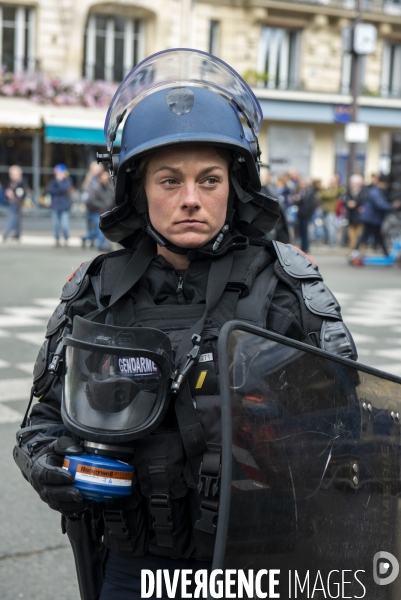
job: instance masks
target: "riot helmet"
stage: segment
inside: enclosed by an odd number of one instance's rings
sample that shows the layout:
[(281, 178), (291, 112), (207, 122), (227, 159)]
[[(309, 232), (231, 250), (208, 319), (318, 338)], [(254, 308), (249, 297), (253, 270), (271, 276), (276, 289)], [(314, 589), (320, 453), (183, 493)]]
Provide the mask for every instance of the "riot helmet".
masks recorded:
[[(227, 221), (222, 231), (223, 235), (235, 224), (239, 229), (254, 225), (265, 234), (275, 226), (279, 214), (277, 201), (262, 194), (259, 173), (260, 150), (257, 136), (263, 117), (259, 103), (249, 86), (231, 67), (218, 58), (204, 52), (188, 49), (172, 49), (152, 55), (136, 66), (125, 78), (116, 91), (107, 113), (104, 130), (107, 143), (107, 154), (99, 155), (99, 159), (108, 162), (115, 187), (115, 208), (102, 216), (100, 224), (103, 233), (109, 239), (129, 247), (137, 231), (144, 230), (160, 244), (179, 252), (153, 229), (148, 217), (146, 197), (139, 166), (142, 159), (158, 150), (177, 145), (191, 144), (211, 146), (227, 150), (232, 158), (230, 168), (230, 197), (228, 202)], [(120, 124), (122, 125), (121, 152), (114, 155), (114, 145)]]

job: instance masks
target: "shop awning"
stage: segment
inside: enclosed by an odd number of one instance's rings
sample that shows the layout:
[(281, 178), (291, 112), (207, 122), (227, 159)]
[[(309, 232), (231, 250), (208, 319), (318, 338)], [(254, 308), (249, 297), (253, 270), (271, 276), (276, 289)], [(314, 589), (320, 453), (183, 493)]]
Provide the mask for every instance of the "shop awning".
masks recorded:
[(28, 100), (5, 97), (0, 97), (0, 128), (33, 129), (40, 129), (42, 126), (42, 120), (40, 106), (28, 101)]
[(105, 145), (105, 139), (103, 129), (96, 129), (81, 127), (74, 127), (59, 125), (45, 125), (45, 142), (80, 144)]
[[(78, 108), (62, 111), (53, 109), (46, 112), (43, 117), (44, 125), (44, 142), (51, 143), (86, 144), (105, 147), (105, 139), (103, 130), (105, 110), (101, 110), (101, 114), (95, 114), (94, 110)], [(117, 144), (119, 144), (121, 133), (118, 137)]]

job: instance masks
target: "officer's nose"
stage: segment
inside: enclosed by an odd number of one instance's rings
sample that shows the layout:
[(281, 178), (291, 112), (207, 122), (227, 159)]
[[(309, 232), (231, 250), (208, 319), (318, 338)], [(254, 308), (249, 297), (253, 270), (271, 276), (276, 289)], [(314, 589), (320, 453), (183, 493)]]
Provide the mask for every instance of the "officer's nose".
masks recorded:
[(187, 182), (183, 187), (181, 191), (181, 208), (191, 209), (191, 210), (195, 209), (200, 208), (201, 204), (200, 191), (194, 182)]

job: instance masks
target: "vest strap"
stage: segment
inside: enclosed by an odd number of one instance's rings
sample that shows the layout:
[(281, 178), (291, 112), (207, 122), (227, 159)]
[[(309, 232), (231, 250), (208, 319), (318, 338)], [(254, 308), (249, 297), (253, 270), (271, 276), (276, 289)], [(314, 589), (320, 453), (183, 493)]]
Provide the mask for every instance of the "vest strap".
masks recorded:
[(168, 492), (168, 480), (166, 466), (166, 457), (158, 457), (149, 460), (149, 478), (152, 492), (149, 499), (149, 510), (153, 520), (152, 527), (155, 531), (158, 545), (162, 547), (174, 547), (174, 541), (172, 531), (173, 525), (171, 504)]
[(132, 552), (133, 548), (129, 536), (129, 530), (124, 518), (124, 513), (120, 510), (115, 510), (105, 509), (103, 512), (103, 519), (109, 535), (111, 539), (112, 545), (123, 551)]
[(188, 457), (196, 456), (207, 452), (207, 445), (201, 424), (200, 424), (198, 415), (194, 405), (189, 386), (188, 381), (185, 379), (181, 392), (176, 401), (175, 408), (177, 419), (184, 448)]
[(155, 244), (148, 235), (132, 256), (120, 275), (110, 299), (108, 306), (99, 312), (91, 321), (98, 322), (108, 313), (110, 308), (118, 302), (139, 280), (145, 272), (155, 256)]

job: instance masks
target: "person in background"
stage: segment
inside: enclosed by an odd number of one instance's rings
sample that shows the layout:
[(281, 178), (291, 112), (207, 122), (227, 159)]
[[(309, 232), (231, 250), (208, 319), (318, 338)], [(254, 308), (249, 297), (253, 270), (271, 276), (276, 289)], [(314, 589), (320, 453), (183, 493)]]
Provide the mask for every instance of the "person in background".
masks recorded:
[(364, 184), (363, 175), (356, 173), (349, 178), (349, 186), (346, 193), (344, 205), (345, 205), (345, 215), (348, 221), (348, 247), (351, 252), (355, 247), (357, 241), (362, 233), (363, 225), (360, 220), (360, 217), (363, 205), (367, 197), (368, 189)]
[(277, 196), (283, 204), (285, 210), (288, 209), (291, 204), (291, 198), (292, 190), (288, 184), (288, 176), (285, 174), (278, 175), (276, 187), (277, 192)]
[(12, 165), (9, 170), (9, 181), (4, 193), (6, 201), (9, 207), (8, 222), (3, 237), (3, 242), (5, 242), (12, 232), (14, 233), (13, 237), (17, 240), (19, 240), (21, 231), (21, 209), (26, 193), (26, 187), (23, 179), (23, 175), (21, 167), (16, 165)]
[(0, 206), (5, 206), (6, 204), (5, 198), (4, 189), (1, 183), (0, 184)]
[(306, 181), (300, 180), (298, 187), (298, 191), (293, 195), (293, 201), (298, 207), (298, 212), (299, 234), (301, 241), (301, 250), (306, 253), (309, 251), (309, 224), (314, 213), (319, 203), (319, 199), (318, 192), (321, 187), (321, 180), (315, 179), (310, 186), (307, 185)]
[(277, 194), (277, 186), (274, 184), (270, 170), (267, 170), (263, 179), (264, 183), (262, 186), (261, 191), (268, 196), (278, 199), (280, 210), (280, 217), (275, 227), (269, 235), (273, 239), (277, 240), (284, 243), (290, 243), (290, 238), (288, 224), (286, 219), (285, 206), (283, 196)]
[(47, 191), (51, 197), (51, 209), (53, 228), (56, 247), (60, 246), (60, 229), (64, 237), (64, 245), (68, 247), (69, 231), (69, 221), (71, 205), (71, 195), (72, 181), (69, 175), (67, 168), (64, 164), (57, 164), (54, 168), (54, 176), (47, 187)]
[(97, 250), (111, 250), (111, 244), (107, 242), (99, 227), (100, 215), (112, 209), (114, 205), (114, 191), (110, 181), (110, 177), (109, 172), (102, 169), (90, 184), (88, 188), (88, 198), (86, 203), (88, 213), (91, 217), (91, 223), (94, 225), (82, 239), (82, 247), (85, 248), (87, 241), (93, 241), (97, 240)]
[[(98, 236), (99, 229), (98, 225), (99, 221), (99, 213), (92, 213), (88, 206), (88, 201), (92, 186), (97, 184), (97, 178), (104, 170), (103, 164), (92, 161), (90, 164), (81, 187), (81, 201), (85, 204), (86, 210), (86, 218), (87, 232), (85, 236), (90, 242), (90, 246), (93, 247)], [(82, 246), (86, 248), (86, 242), (83, 242)]]
[(374, 245), (379, 245), (382, 249), (385, 256), (389, 255), (388, 249), (381, 233), (381, 226), (386, 215), (392, 210), (401, 206), (401, 202), (395, 202), (393, 205), (388, 202), (385, 192), (388, 186), (388, 178), (381, 174), (377, 179), (377, 184), (375, 185), (376, 178), (372, 177), (372, 183), (368, 188), (366, 200), (362, 208), (360, 215), (360, 220), (363, 225), (363, 231), (355, 246), (355, 251), (358, 251), (361, 244), (366, 244), (371, 237), (374, 238)]
[(331, 179), (328, 187), (323, 189), (319, 192), (320, 201), (323, 213), (323, 220), (325, 232), (325, 241), (330, 246), (334, 246), (336, 242), (336, 216), (337, 200), (346, 192), (345, 188), (341, 186), (337, 174), (331, 178)]
[(97, 177), (104, 169), (103, 165), (101, 163), (97, 163), (97, 161), (92, 161), (89, 166), (89, 168), (86, 174), (81, 187), (81, 200), (86, 204), (90, 187)]

